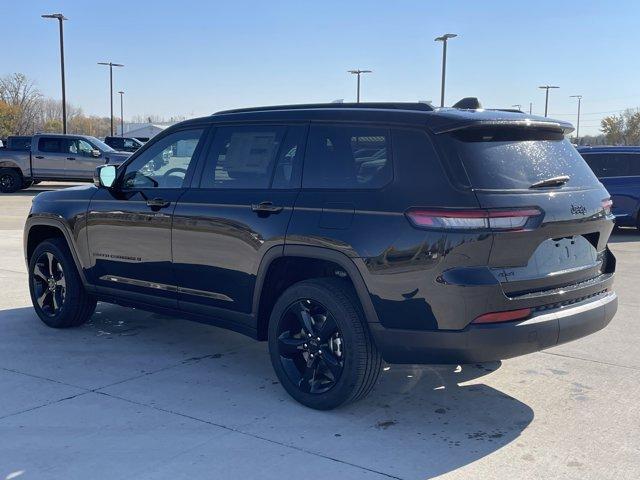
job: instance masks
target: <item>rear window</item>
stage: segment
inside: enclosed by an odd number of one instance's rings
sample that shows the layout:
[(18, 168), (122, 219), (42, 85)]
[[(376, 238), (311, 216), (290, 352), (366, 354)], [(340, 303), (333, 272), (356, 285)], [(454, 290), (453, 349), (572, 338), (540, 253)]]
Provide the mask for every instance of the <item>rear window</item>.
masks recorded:
[(444, 135), (447, 149), (452, 160), (461, 164), (472, 187), (483, 189), (527, 189), (536, 182), (555, 177), (567, 175), (571, 179), (567, 182), (566, 187), (588, 187), (598, 185), (598, 180), (581, 156), (560, 131), (519, 128), (472, 128)]

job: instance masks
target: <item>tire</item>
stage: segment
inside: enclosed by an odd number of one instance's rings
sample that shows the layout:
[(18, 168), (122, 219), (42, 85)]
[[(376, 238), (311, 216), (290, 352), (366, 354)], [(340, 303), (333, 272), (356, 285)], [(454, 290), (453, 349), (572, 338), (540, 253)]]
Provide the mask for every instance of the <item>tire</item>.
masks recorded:
[(53, 238), (40, 243), (33, 252), (29, 262), (29, 285), (32, 302), (36, 313), (47, 326), (54, 328), (61, 328), (76, 327), (85, 323), (94, 313), (96, 306), (96, 299), (86, 293), (70, 251), (65, 241), (60, 238)]
[(22, 176), (20, 172), (14, 169), (8, 168), (0, 169), (0, 192), (5, 193), (14, 193), (22, 188), (23, 181)]
[(288, 288), (276, 302), (270, 318), (268, 339), (270, 356), (274, 370), (284, 388), (295, 400), (308, 407), (320, 410), (328, 410), (363, 398), (371, 391), (381, 371), (382, 359), (372, 339), (358, 299), (352, 286), (345, 280), (327, 277), (301, 281)]

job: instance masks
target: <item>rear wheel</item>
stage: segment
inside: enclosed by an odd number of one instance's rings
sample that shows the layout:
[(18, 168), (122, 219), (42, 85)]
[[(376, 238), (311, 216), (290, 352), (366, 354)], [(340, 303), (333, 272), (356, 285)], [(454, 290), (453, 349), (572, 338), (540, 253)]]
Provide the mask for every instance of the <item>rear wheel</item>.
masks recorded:
[(344, 280), (332, 278), (318, 278), (297, 283), (286, 290), (278, 300), (272, 312), (269, 328), (269, 352), (274, 369), (283, 386), (294, 399), (308, 407), (324, 410), (331, 409), (366, 396), (374, 385), (380, 373), (382, 362), (381, 357), (371, 338), (360, 305), (351, 285)]
[(0, 169), (0, 192), (5, 193), (12, 193), (17, 191), (21, 189), (23, 181), (20, 173), (14, 169), (4, 168), (6, 169)]
[(88, 294), (85, 290), (66, 242), (58, 237), (43, 242), (37, 246), (29, 261), (29, 285), (33, 306), (41, 320), (47, 325), (54, 328), (61, 328), (74, 327), (84, 324), (94, 312), (96, 307), (96, 300)]

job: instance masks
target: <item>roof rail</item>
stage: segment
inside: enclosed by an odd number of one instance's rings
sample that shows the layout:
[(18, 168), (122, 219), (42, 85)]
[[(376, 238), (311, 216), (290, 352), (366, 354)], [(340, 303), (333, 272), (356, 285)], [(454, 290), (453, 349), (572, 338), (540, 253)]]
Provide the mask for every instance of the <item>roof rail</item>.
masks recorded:
[(267, 106), (226, 110), (217, 112), (213, 115), (220, 114), (254, 112), (264, 111), (285, 110), (322, 109), (382, 109), (403, 110), (426, 111), (432, 111), (435, 109), (427, 103), (409, 102), (367, 102), (365, 103), (326, 103), (304, 104), (285, 105)]

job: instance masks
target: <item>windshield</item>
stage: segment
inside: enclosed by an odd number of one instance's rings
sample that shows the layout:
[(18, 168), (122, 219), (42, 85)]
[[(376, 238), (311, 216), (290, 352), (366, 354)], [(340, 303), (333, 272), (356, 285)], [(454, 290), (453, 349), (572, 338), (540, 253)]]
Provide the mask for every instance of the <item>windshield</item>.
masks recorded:
[(461, 162), (472, 187), (482, 189), (528, 189), (536, 183), (556, 177), (569, 176), (566, 187), (579, 188), (598, 185), (598, 180), (581, 156), (561, 132), (494, 127), (464, 130), (447, 135), (448, 145), (452, 159)]
[(105, 143), (95, 137), (91, 136), (89, 136), (85, 138), (90, 141), (89, 142), (93, 144), (95, 147), (104, 152), (115, 152), (115, 150)]

